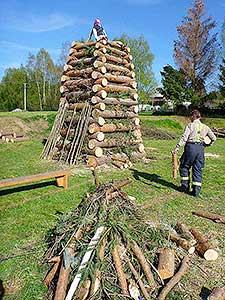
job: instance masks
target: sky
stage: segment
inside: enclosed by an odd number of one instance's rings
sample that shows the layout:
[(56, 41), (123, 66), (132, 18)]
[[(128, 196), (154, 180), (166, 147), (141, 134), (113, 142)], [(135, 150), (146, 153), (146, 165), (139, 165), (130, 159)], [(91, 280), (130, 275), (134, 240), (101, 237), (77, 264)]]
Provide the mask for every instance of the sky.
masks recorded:
[[(95, 1), (81, 0), (0, 0), (0, 80), (8, 67), (18, 67), (26, 62), (29, 52), (36, 54), (40, 48), (46, 48), (55, 62), (57, 62), (61, 49), (63, 43), (67, 41), (75, 41), (83, 38), (87, 38), (95, 18), (100, 18), (109, 38), (112, 39), (125, 33), (132, 37), (136, 37), (143, 35), (150, 45), (150, 50), (154, 54), (153, 71), (159, 84), (160, 81), (160, 72), (165, 64), (170, 64), (174, 65), (173, 56), (173, 42), (177, 37), (176, 27), (181, 23), (182, 19), (187, 13), (188, 8), (192, 7), (195, 0), (99, 0)], [(206, 12), (216, 21), (217, 25), (216, 31), (220, 32), (225, 16), (225, 0), (205, 0)]]

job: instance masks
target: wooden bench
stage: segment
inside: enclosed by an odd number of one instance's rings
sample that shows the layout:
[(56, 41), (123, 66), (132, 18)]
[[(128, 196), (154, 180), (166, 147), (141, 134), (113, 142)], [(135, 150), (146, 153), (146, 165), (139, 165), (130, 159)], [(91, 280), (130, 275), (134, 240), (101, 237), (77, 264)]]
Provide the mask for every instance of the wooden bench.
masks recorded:
[(27, 176), (18, 177), (0, 180), (0, 188), (8, 187), (16, 185), (34, 182), (40, 181), (48, 179), (55, 178), (56, 180), (57, 186), (62, 187), (64, 187), (66, 190), (68, 187), (68, 178), (71, 173), (70, 171), (66, 170), (61, 170), (59, 171), (54, 171), (46, 173)]

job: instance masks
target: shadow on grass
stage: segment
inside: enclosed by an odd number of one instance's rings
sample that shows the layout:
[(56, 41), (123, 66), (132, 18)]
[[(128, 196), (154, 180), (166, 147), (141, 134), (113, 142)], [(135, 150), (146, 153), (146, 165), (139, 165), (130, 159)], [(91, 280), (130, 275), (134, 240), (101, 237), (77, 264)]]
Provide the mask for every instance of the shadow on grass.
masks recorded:
[(57, 187), (55, 179), (53, 182), (53, 180), (51, 181), (44, 182), (33, 184), (28, 185), (24, 186), (21, 186), (12, 188), (8, 188), (0, 191), (0, 196), (8, 195), (21, 192), (23, 191), (27, 191), (31, 190), (45, 187), (53, 185)]
[[(156, 174), (152, 174), (144, 172), (141, 172), (135, 169), (130, 169), (133, 173), (133, 177), (137, 180), (142, 182), (147, 185), (152, 186), (159, 189), (161, 188), (153, 183), (155, 183), (159, 184), (165, 187), (179, 191), (179, 187), (172, 183), (165, 180), (160, 176)], [(145, 181), (142, 180), (144, 179)]]

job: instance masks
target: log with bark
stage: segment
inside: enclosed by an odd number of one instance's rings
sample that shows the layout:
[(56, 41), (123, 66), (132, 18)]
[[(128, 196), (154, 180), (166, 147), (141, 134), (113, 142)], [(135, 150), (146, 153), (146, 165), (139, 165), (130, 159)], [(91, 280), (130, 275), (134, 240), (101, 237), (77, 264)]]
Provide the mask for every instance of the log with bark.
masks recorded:
[(193, 254), (195, 252), (195, 248), (190, 242), (185, 239), (180, 237), (176, 234), (174, 233), (170, 233), (169, 237), (171, 241), (175, 242), (177, 245), (181, 247), (187, 251), (188, 251), (189, 254)]
[(126, 106), (130, 107), (128, 106), (133, 106), (138, 104), (138, 102), (139, 101), (130, 99), (116, 98), (110, 98), (108, 97), (103, 100), (101, 98), (94, 96), (91, 98), (91, 102), (94, 104), (101, 102), (102, 102), (108, 105), (122, 105)]
[(202, 211), (195, 211), (197, 212), (192, 212), (194, 215), (209, 219), (215, 222), (216, 223), (221, 223), (225, 224), (225, 216), (224, 216), (217, 214), (210, 213)]
[[(116, 140), (112, 138), (108, 138), (110, 139), (106, 139), (101, 142), (98, 141), (94, 139), (89, 140), (88, 144), (88, 148), (90, 149), (94, 149), (95, 147), (108, 148), (119, 147), (121, 144), (121, 140)], [(133, 140), (127, 139), (129, 140), (124, 141), (124, 144), (129, 145), (136, 145), (138, 150), (141, 152), (143, 152), (143, 150), (142, 150), (144, 146), (145, 145), (141, 144), (139, 140)]]
[(98, 124), (91, 124), (88, 129), (91, 134), (96, 132), (101, 131), (105, 133), (122, 132), (128, 132), (132, 130), (132, 127), (130, 126), (124, 126), (124, 125), (120, 123), (116, 124), (111, 124), (107, 123), (109, 124), (104, 124), (101, 126), (96, 125)]
[(133, 118), (137, 116), (137, 114), (133, 112), (127, 111), (126, 112), (122, 111), (107, 110), (101, 111), (97, 109), (94, 109), (92, 112), (92, 116), (94, 117), (98, 117), (100, 116), (106, 119), (118, 118), (121, 119)]
[(194, 227), (190, 230), (193, 235), (197, 241), (196, 249), (200, 255), (209, 261), (214, 260), (216, 260), (218, 257), (218, 253), (205, 236), (195, 228)]
[(175, 267), (175, 261), (174, 250), (165, 248), (160, 250), (159, 257), (158, 271), (162, 279), (166, 279), (170, 278), (174, 275)]

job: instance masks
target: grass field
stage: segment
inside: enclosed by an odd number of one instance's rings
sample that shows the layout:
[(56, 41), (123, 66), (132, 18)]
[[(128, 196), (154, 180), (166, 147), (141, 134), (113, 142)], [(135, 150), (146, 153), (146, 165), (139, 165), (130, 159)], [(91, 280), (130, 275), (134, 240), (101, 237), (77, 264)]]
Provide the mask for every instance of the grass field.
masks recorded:
[[(225, 282), (224, 268), (225, 264), (225, 226), (192, 215), (192, 211), (199, 209), (225, 215), (225, 174), (224, 170), (225, 160), (225, 140), (219, 139), (214, 146), (206, 149), (207, 154), (201, 198), (196, 199), (177, 190), (179, 183), (178, 179), (174, 181), (171, 177), (171, 166), (170, 151), (176, 145), (176, 140), (157, 140), (145, 139), (144, 143), (147, 151), (147, 161), (133, 165), (132, 169), (119, 171), (113, 168), (103, 169), (98, 172), (100, 180), (104, 182), (130, 177), (133, 183), (124, 189), (129, 195), (135, 196), (137, 201), (149, 215), (149, 220), (166, 227), (174, 226), (177, 220), (184, 221), (190, 226), (195, 226), (209, 237), (218, 248), (219, 254), (218, 260), (214, 262), (208, 262), (194, 255), (189, 271), (183, 278), (181, 282), (169, 295), (167, 299), (204, 299), (199, 296), (203, 288), (210, 289)], [(48, 267), (42, 263), (43, 256), (47, 248), (46, 237), (57, 223), (60, 215), (75, 208), (82, 199), (84, 193), (93, 188), (93, 177), (89, 170), (82, 166), (72, 168), (73, 174), (69, 180), (69, 189), (65, 190), (56, 187), (53, 182), (47, 182), (1, 190), (0, 210), (1, 222), (0, 228), (1, 236), (0, 252), (1, 252), (0, 278), (5, 289), (4, 300), (18, 300), (45, 299), (46, 290), (42, 282)], [(34, 137), (23, 142), (4, 144), (0, 144), (0, 154), (1, 160), (0, 179), (56, 170), (61, 167), (51, 162), (39, 159), (42, 148), (42, 137), (49, 131), (49, 127), (52, 123), (52, 113), (45, 112), (43, 121), (47, 123), (42, 132), (29, 131), (26, 135)], [(142, 116), (144, 126), (155, 127), (178, 136), (181, 132), (187, 119), (180, 117), (152, 117)], [(14, 117), (24, 119), (29, 124), (43, 118), (33, 112), (22, 116), (19, 114)], [(207, 119), (206, 123), (214, 126), (225, 127), (225, 119)], [(1, 119), (10, 118), (10, 114), (0, 113)]]

